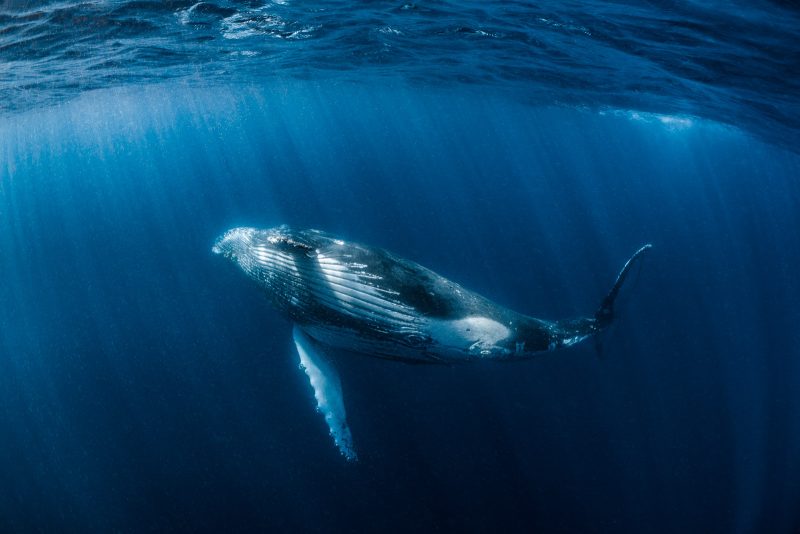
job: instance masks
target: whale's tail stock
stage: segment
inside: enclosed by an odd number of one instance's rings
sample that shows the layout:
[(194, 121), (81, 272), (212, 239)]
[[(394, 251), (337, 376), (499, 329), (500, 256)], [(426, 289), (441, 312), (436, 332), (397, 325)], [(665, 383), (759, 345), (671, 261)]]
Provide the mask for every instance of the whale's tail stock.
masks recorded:
[[(621, 288), (629, 274), (633, 266), (653, 245), (645, 244), (634, 253), (624, 265), (611, 289), (604, 298), (593, 317), (587, 317), (576, 319), (557, 321), (556, 337), (553, 347), (569, 346), (592, 335), (596, 334), (610, 326), (614, 318), (614, 304)], [(598, 340), (596, 346), (598, 353), (602, 352)]]

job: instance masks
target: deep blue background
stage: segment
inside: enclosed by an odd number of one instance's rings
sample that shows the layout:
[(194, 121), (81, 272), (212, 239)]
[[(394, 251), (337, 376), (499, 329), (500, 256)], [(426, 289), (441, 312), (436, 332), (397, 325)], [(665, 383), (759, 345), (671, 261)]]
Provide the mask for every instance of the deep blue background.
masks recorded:
[[(480, 91), (276, 82), (268, 86), (198, 91), (176, 85), (92, 93), (63, 106), (6, 118), (0, 125), (0, 522), (2, 531), (57, 530), (382, 529), (710, 532), (793, 531), (800, 529), (800, 282), (800, 157), (720, 126), (647, 116), (536, 108)], [(407, 256), (513, 309), (548, 319), (591, 314), (626, 258), (645, 241), (655, 247), (620, 299), (618, 324), (604, 338), (604, 358), (598, 361), (591, 343), (524, 363), (448, 367), (411, 366), (341, 354), (340, 366), (350, 421), (361, 460), (348, 465), (333, 447), (292, 349), (291, 328), (241, 275), (209, 251), (215, 237), (230, 226), (284, 224), (317, 227)]]

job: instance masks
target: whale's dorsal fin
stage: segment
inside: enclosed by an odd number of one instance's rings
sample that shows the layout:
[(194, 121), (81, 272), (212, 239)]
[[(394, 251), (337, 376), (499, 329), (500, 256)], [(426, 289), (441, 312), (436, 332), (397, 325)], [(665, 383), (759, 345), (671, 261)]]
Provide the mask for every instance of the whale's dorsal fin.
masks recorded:
[(330, 430), (330, 434), (339, 450), (346, 459), (353, 461), (357, 459), (351, 433), (346, 420), (346, 413), (343, 400), (341, 382), (337, 371), (320, 348), (319, 344), (302, 331), (296, 324), (293, 330), (293, 335), (300, 362), (300, 366), (308, 377), (317, 403), (317, 410), (323, 415)]

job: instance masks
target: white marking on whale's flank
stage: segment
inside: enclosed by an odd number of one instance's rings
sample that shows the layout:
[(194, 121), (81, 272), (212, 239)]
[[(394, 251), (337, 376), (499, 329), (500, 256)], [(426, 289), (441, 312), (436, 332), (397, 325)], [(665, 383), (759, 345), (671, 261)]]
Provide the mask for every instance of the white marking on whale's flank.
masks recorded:
[(587, 338), (589, 336), (583, 335), (577, 335), (570, 338), (567, 338), (562, 341), (562, 345), (565, 347), (568, 347), (577, 343)]
[(506, 326), (499, 322), (483, 316), (470, 316), (455, 320), (430, 320), (429, 325), (429, 331), (432, 338), (435, 342), (445, 347), (471, 352), (478, 352), (483, 355), (491, 354), (493, 349), (500, 350), (497, 344), (510, 336), (511, 332)]

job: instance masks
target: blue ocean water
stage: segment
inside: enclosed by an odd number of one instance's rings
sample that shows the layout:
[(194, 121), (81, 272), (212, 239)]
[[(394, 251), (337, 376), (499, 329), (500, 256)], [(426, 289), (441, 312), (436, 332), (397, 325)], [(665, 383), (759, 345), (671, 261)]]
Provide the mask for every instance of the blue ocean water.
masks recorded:
[[(338, 3), (340, 2), (0, 2), (0, 531), (300, 531), (795, 532), (800, 530), (800, 123), (800, 14), (787, 2)], [(630, 252), (647, 241), (655, 246), (620, 297), (617, 322), (603, 337), (602, 359), (591, 342), (525, 362), (438, 366), (406, 365), (347, 354), (336, 354), (360, 461), (348, 464), (333, 447), (292, 347), (291, 327), (244, 278), (210, 252), (215, 238), (230, 226), (272, 226), (283, 223), (322, 229), (406, 256), (516, 311), (551, 319), (592, 314)]]

